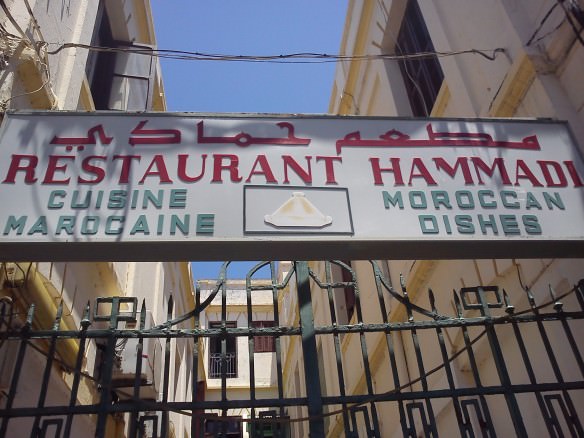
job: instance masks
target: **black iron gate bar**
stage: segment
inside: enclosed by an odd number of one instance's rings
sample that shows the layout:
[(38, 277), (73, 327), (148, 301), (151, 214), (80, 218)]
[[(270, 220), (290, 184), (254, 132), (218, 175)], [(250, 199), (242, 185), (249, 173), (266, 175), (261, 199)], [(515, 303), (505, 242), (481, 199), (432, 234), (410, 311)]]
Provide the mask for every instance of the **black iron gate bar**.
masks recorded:
[[(440, 398), (452, 398), (462, 437), (473, 432), (468, 410), (471, 406), (481, 417), (481, 427), (486, 436), (496, 436), (485, 396), (504, 395), (518, 436), (527, 436), (515, 394), (534, 393), (550, 434), (561, 433), (558, 417), (550, 406), (552, 398), (565, 407), (564, 417), (572, 436), (584, 436), (582, 425), (568, 391), (584, 389), (584, 380), (564, 381), (544, 326), (549, 320), (560, 322), (581, 374), (584, 378), (584, 363), (568, 321), (584, 319), (584, 280), (563, 296), (556, 297), (550, 290), (551, 301), (537, 307), (531, 291), (525, 290), (531, 308), (517, 313), (504, 290), (501, 296), (495, 287), (464, 288), (453, 295), (457, 310), (456, 318), (439, 314), (435, 307), (433, 293), (429, 292), (431, 310), (424, 309), (410, 302), (405, 286), (400, 294), (390, 287), (377, 266), (373, 264), (380, 308), (385, 310), (384, 291), (405, 306), (408, 318), (406, 322), (389, 322), (387, 312), (382, 312), (383, 323), (363, 324), (356, 278), (353, 272), (350, 282), (332, 282), (331, 264), (327, 264), (324, 282), (306, 264), (298, 263), (281, 283), (274, 281), (275, 267), (271, 264), (272, 284), (268, 286), (253, 286), (251, 278), (265, 263), (257, 266), (247, 277), (248, 327), (200, 329), (198, 321), (200, 314), (220, 292), (222, 297), (222, 322), (226, 321), (226, 294), (225, 265), (214, 292), (202, 303), (197, 292), (195, 310), (172, 320), (172, 297), (168, 304), (168, 321), (150, 329), (145, 328), (146, 308), (144, 301), (139, 312), (136, 297), (97, 298), (92, 319), (88, 302), (79, 331), (59, 331), (62, 309), (60, 305), (51, 330), (33, 330), (34, 305), (29, 309), (25, 323), (19, 331), (8, 328), (0, 334), (0, 349), (8, 341), (20, 341), (13, 374), (4, 407), (0, 411), (0, 437), (7, 436), (10, 418), (26, 417), (33, 418), (33, 432), (39, 430), (43, 417), (66, 416), (63, 436), (69, 437), (74, 415), (97, 414), (95, 437), (104, 436), (107, 416), (114, 413), (130, 413), (131, 437), (136, 436), (140, 412), (158, 411), (163, 413), (161, 436), (167, 436), (167, 416), (170, 411), (191, 415), (218, 408), (226, 417), (228, 409), (251, 408), (251, 417), (247, 422), (309, 421), (311, 436), (324, 436), (324, 417), (342, 414), (346, 436), (357, 436), (356, 412), (362, 412), (368, 436), (380, 436), (375, 403), (398, 401), (403, 434), (408, 437), (415, 431), (412, 410), (430, 408), (423, 426), (426, 435), (437, 435), (430, 400)], [(253, 353), (253, 337), (259, 335), (275, 336), (276, 346), (278, 399), (257, 399), (255, 395), (253, 354), (250, 354), (250, 400), (227, 400), (226, 377), (222, 372), (222, 396), (220, 401), (196, 401), (197, 385), (193, 385), (192, 401), (169, 401), (170, 343), (172, 339), (187, 338), (194, 341), (192, 377), (198, 378), (199, 340), (206, 338), (220, 338), (223, 345), (228, 337), (247, 337)], [(319, 335), (333, 335), (341, 393), (338, 397), (320, 394), (319, 381), (307, 381), (307, 397), (286, 397), (283, 390), (280, 337), (285, 336), (304, 336), (310, 340), (303, 345), (305, 366), (312, 366), (309, 374), (314, 380), (315, 348), (309, 344)], [(138, 339), (138, 358), (145, 338), (159, 338), (165, 341), (163, 392), (161, 401), (140, 399), (141, 360), (136, 361), (136, 376), (131, 400), (112, 403), (111, 376), (117, 339)], [(45, 340), (49, 345), (40, 393), (35, 405), (20, 407), (13, 406), (27, 347), (38, 349), (33, 340)], [(77, 396), (81, 377), (95, 379), (81, 371), (87, 341), (106, 339), (105, 374), (99, 382), (101, 398), (99, 404), (77, 405)], [(343, 363), (338, 336), (346, 333), (359, 333), (365, 367), (367, 394), (346, 394), (343, 378)], [(364, 333), (384, 332), (395, 385), (393, 390), (382, 393), (374, 393)], [(519, 326), (525, 323), (536, 323), (557, 382), (537, 383)], [(495, 326), (511, 324), (529, 377), (529, 384), (513, 384), (507, 376)], [(394, 348), (391, 333), (400, 331), (412, 333), (420, 376), (404, 384), (399, 382)], [(498, 352), (495, 358), (501, 385), (482, 386), (472, 346), (486, 334), (492, 351)], [(279, 326), (278, 295), (288, 284), (294, 274), (298, 283), (301, 318), (300, 326)], [(46, 392), (54, 362), (74, 374), (69, 404), (56, 406), (46, 406)], [(275, 327), (251, 328), (251, 292), (267, 288), (273, 292)], [(327, 291), (330, 307), (332, 326), (307, 327), (307, 319), (311, 319), (310, 290), (306, 290), (308, 277), (312, 278), (316, 286)], [(352, 287), (356, 294), (357, 324), (337, 325), (331, 293), (334, 289)], [(441, 365), (425, 371), (416, 330), (435, 330), (443, 359)], [(467, 352), (476, 387), (455, 388), (450, 366), (453, 360)], [(453, 354), (447, 354), (442, 332), (445, 328), (460, 328), (466, 345)], [(77, 340), (79, 347), (75, 365), (65, 364), (57, 355), (58, 342), (70, 339)], [(426, 379), (441, 368), (447, 372), (448, 388), (431, 390)], [(285, 408), (294, 406), (308, 406), (308, 417), (285, 419)], [(580, 307), (579, 311), (565, 312), (560, 300), (574, 292)], [(0, 328), (14, 317), (8, 302), (3, 301), (0, 307)], [(257, 418), (254, 411), (260, 408), (277, 408), (280, 419)], [(109, 322), (108, 329), (91, 329), (92, 320)], [(172, 327), (192, 319), (195, 329), (177, 329)], [(137, 329), (118, 329), (119, 322), (139, 323)], [(105, 303), (111, 304), (111, 314), (99, 315), (98, 308)], [(477, 326), (486, 328), (471, 340), (468, 328)], [(465, 318), (462, 310), (479, 310), (480, 316)], [(491, 316), (492, 308), (504, 308), (506, 315)], [(325, 413), (323, 406), (340, 405), (341, 409)], [(131, 312), (120, 311), (121, 303), (131, 304)], [(430, 319), (416, 321), (413, 313), (419, 313)], [(486, 293), (495, 294), (496, 302), (488, 303)], [(341, 262), (331, 262), (344, 269), (351, 269)], [(412, 390), (415, 383), (422, 383), (422, 390)], [(477, 303), (470, 303), (468, 296), (476, 295)], [(461, 400), (461, 397), (478, 397), (478, 400)], [(543, 395), (551, 390), (562, 395)], [(541, 312), (551, 305), (554, 312)]]

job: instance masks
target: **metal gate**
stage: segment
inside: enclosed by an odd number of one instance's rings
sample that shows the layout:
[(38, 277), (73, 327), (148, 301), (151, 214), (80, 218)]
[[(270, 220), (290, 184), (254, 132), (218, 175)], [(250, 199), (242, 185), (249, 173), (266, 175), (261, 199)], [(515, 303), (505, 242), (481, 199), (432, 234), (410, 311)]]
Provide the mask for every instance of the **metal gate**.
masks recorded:
[[(465, 287), (452, 292), (441, 291), (411, 300), (404, 285), (395, 289), (376, 263), (371, 262), (371, 281), (357, 283), (355, 272), (348, 263), (332, 262), (293, 262), (283, 274), (274, 261), (261, 263), (249, 272), (236, 312), (247, 324), (234, 324), (229, 321), (230, 304), (225, 264), (215, 286), (204, 294), (197, 288), (195, 309), (185, 315), (173, 317), (173, 301), (169, 300), (167, 322), (153, 326), (148, 324), (146, 305), (131, 297), (98, 298), (94, 303), (88, 303), (78, 330), (61, 330), (61, 309), (56, 313), (52, 327), (37, 327), (34, 305), (25, 310), (6, 296), (0, 302), (0, 438), (17, 436), (46, 437), (92, 436), (99, 437), (236, 437), (316, 437), (457, 436), (584, 436), (581, 419), (584, 403), (584, 364), (579, 334), (584, 316), (584, 281), (558, 297), (551, 288), (547, 299), (537, 301), (530, 289), (507, 292), (495, 286)], [(263, 396), (256, 379), (263, 366), (258, 351), (271, 361), (272, 391)], [(274, 321), (258, 324), (254, 298), (260, 292), (271, 299), (262, 309)], [(271, 280), (262, 282), (253, 280), (260, 269), (269, 269)], [(179, 383), (175, 378), (182, 365), (187, 364), (189, 378)], [(230, 382), (239, 371), (248, 382), (235, 388)], [(188, 358), (175, 354), (177, 345), (187, 346), (192, 356)], [(212, 306), (219, 317), (211, 324), (207, 315)], [(516, 308), (510, 298), (527, 303), (524, 309)], [(179, 431), (175, 418), (187, 419)], [(248, 351), (243, 351), (237, 340), (243, 339)], [(445, 303), (452, 303), (452, 309), (439, 309)], [(217, 397), (209, 397), (213, 382)], [(244, 352), (245, 361), (232, 362)]]

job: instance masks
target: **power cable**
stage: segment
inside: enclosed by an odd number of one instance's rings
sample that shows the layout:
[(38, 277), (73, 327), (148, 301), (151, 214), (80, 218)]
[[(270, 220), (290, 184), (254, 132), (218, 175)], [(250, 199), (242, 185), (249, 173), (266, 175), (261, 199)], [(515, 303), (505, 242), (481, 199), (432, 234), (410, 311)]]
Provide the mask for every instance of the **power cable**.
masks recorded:
[[(538, 39), (537, 41), (533, 41), (546, 22), (553, 12), (559, 5), (559, 3), (555, 2), (549, 9), (544, 16), (540, 22), (539, 26), (537, 28), (533, 33), (529, 40), (527, 41), (526, 46), (530, 46), (532, 43), (537, 42), (542, 39), (543, 39), (543, 37)], [(548, 35), (549, 33), (544, 36), (544, 37)]]
[[(580, 44), (584, 46), (584, 39), (581, 34), (584, 29), (584, 13), (578, 4), (568, 0), (557, 0), (557, 3), (561, 6), (570, 25), (573, 30), (576, 37), (580, 43)], [(576, 24), (573, 19), (574, 17), (580, 25), (580, 29), (577, 28)], [(568, 7), (565, 3), (569, 3)]]
[[(46, 50), (48, 46), (41, 32), (41, 29), (29, 3), (28, 0), (24, 1), (35, 30), (42, 41), (35, 41), (33, 37), (26, 34), (19, 25), (6, 5), (4, 1), (0, 1), (0, 5), (14, 28), (20, 33), (22, 37), (10, 33), (4, 26), (0, 26), (0, 36), (8, 40), (23, 42), (28, 47), (33, 49), (37, 55), (38, 61), (42, 68), (46, 77), (41, 86), (34, 90), (12, 96), (4, 100), (0, 101), (0, 113), (6, 110), (9, 102), (17, 98), (34, 94), (48, 86), (48, 93), (55, 98), (55, 94), (50, 84), (51, 80), (51, 76), (48, 58), (48, 53)], [(51, 109), (56, 106), (56, 98), (54, 99)]]
[(57, 54), (64, 49), (73, 48), (80, 48), (94, 51), (127, 53), (152, 56), (167, 59), (201, 61), (248, 62), (291, 63), (320, 63), (344, 61), (400, 60), (431, 58), (435, 56), (440, 57), (454, 56), (465, 54), (477, 54), (490, 61), (495, 60), (498, 53), (506, 51), (502, 48), (482, 50), (472, 49), (444, 52), (433, 51), (399, 55), (391, 54), (349, 55), (340, 55), (312, 52), (303, 52), (273, 55), (241, 55), (210, 53), (167, 49), (146, 49), (126, 47), (108, 47), (96, 46), (78, 43), (66, 43), (46, 52), (50, 55)]

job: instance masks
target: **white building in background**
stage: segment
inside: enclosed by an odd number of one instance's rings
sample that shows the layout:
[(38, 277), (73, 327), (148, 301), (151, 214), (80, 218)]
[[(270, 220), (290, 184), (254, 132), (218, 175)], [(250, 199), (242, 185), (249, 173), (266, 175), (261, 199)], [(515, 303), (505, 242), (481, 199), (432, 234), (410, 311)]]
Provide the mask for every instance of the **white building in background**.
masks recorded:
[[(352, 58), (338, 63), (329, 108), (331, 114), (374, 116), (477, 118), (506, 117), (550, 118), (567, 121), (580, 148), (584, 153), (584, 11), (583, 1), (525, 0), (514, 1), (420, 0), (350, 0), (339, 55)], [(529, 309), (528, 297), (521, 289), (527, 285), (532, 291), (538, 304), (550, 300), (549, 285), (559, 294), (567, 293), (584, 274), (584, 261), (579, 259), (481, 259), (478, 244), (477, 253), (468, 253), (468, 260), (431, 260), (432, 253), (426, 259), (380, 261), (381, 268), (395, 289), (400, 290), (400, 273), (405, 276), (409, 300), (429, 309), (427, 290), (430, 286), (435, 292), (437, 308), (445, 314), (456, 315), (451, 290), (475, 285), (497, 285), (507, 290), (515, 309)], [(367, 393), (358, 335), (341, 335), (345, 387), (348, 395)], [(384, 337), (366, 335), (374, 393), (393, 390), (393, 382)], [(382, 322), (374, 279), (368, 262), (354, 260), (351, 264), (357, 275), (364, 323)], [(322, 390), (329, 394), (339, 394), (334, 344), (321, 336), (317, 342)], [(284, 349), (286, 394), (302, 395), (303, 369), (297, 346), (291, 345)], [(399, 374), (404, 383), (420, 374), (414, 347), (401, 331), (393, 337), (399, 354)], [(529, 382), (511, 330), (500, 340), (512, 380)], [(558, 327), (550, 328), (548, 333), (562, 362), (563, 377), (566, 381), (581, 378), (567, 342), (556, 342), (564, 332)], [(402, 436), (399, 413), (380, 402), (378, 412), (382, 437)], [(449, 422), (454, 416), (452, 402), (434, 405), (434, 414), (441, 436), (459, 436), (458, 425)], [(540, 436), (546, 430), (535, 402), (522, 399), (521, 406), (529, 436)], [(543, 346), (532, 344), (530, 350), (538, 381), (546, 381), (554, 375)], [(491, 414), (499, 436), (514, 436), (512, 423), (504, 412), (506, 404), (490, 402)], [(485, 342), (475, 345), (483, 383), (497, 381), (496, 370), (485, 357), (489, 348)], [(316, 325), (330, 323), (325, 294), (312, 294)], [(452, 362), (455, 384), (463, 386), (472, 380), (469, 359)], [(438, 342), (421, 339), (427, 351), (435, 349), (423, 357), (427, 371), (442, 362)], [(389, 322), (406, 321), (408, 317), (403, 306), (393, 299), (387, 303)], [(328, 437), (343, 436), (341, 415), (324, 419)], [(291, 294), (285, 300), (282, 320), (295, 321), (299, 316)], [(465, 346), (461, 334), (447, 339), (448, 353), (453, 354)], [(339, 315), (343, 306), (350, 308), (355, 302), (337, 294), (334, 301)], [(444, 378), (434, 375), (428, 379), (429, 389), (446, 386)], [(293, 426), (293, 437), (306, 436), (305, 424)], [(373, 59), (377, 55), (407, 55), (400, 59)], [(418, 58), (406, 56), (429, 52), (441, 55)], [(323, 264), (314, 261), (313, 270), (322, 276)], [(576, 304), (575, 296), (564, 299), (566, 306)], [(575, 406), (582, 406), (581, 394), (575, 393)], [(359, 436), (366, 436), (364, 423), (359, 424)], [(355, 312), (344, 312), (352, 322), (356, 321)], [(422, 430), (419, 418), (414, 415), (411, 420)], [(579, 339), (580, 352), (584, 346)]]
[[(93, 1), (3, 0), (0, 11), (0, 109), (93, 111), (98, 110), (142, 111), (164, 111), (166, 107), (159, 62), (155, 57), (123, 51), (130, 48), (148, 49), (156, 46), (150, 1), (97, 0)], [(194, 307), (193, 289), (190, 268), (186, 262), (166, 263), (118, 262), (83, 263), (73, 260), (66, 262), (51, 262), (52, 254), (38, 254), (42, 262), (4, 263), (0, 267), (0, 298), (20, 316), (12, 322), (20, 325), (31, 303), (36, 305), (33, 329), (50, 328), (59, 303), (63, 303), (63, 320), (60, 328), (73, 330), (78, 328), (88, 301), (93, 314), (96, 298), (118, 296), (138, 298), (138, 307), (145, 299), (147, 310), (146, 328), (167, 321), (169, 296), (174, 298), (172, 317), (186, 313)], [(168, 400), (184, 400), (190, 397), (193, 346), (185, 340), (180, 340), (171, 347), (170, 357), (172, 361)], [(39, 352), (29, 351), (14, 406), (18, 406), (19, 399), (33, 399), (37, 396), (46, 360)], [(150, 383), (141, 389), (144, 396), (159, 399), (162, 390), (161, 377), (162, 347), (157, 339), (151, 339), (145, 346), (149, 357), (144, 365), (147, 379)], [(89, 342), (83, 370), (90, 378), (82, 380), (79, 396), (82, 403), (94, 403), (100, 399), (96, 381), (99, 365), (99, 349), (95, 342)], [(67, 404), (73, 376), (54, 364), (46, 403)], [(0, 357), (0, 406), (5, 403), (14, 350)], [(187, 436), (182, 432), (190, 429), (190, 417), (170, 413), (169, 436)], [(124, 362), (135, 355), (135, 343), (129, 342), (119, 346), (120, 366), (114, 372), (120, 380), (128, 377)], [(86, 415), (82, 421), (78, 416), (73, 424), (72, 436), (87, 436), (95, 427), (95, 418)], [(108, 436), (121, 437), (128, 433), (127, 415), (108, 420)], [(58, 355), (66, 364), (75, 359), (77, 350), (73, 342), (57, 348)], [(28, 433), (30, 426), (19, 420), (12, 420), (8, 431), (10, 436)], [(118, 49), (114, 51), (95, 50), (97, 46)], [(124, 398), (124, 387), (120, 386), (117, 397)]]
[[(276, 364), (276, 348), (274, 336), (253, 336), (253, 348), (247, 336), (228, 337), (223, 340), (217, 337), (208, 337), (202, 344), (202, 354), (205, 380), (204, 397), (205, 401), (214, 400), (222, 400), (223, 394), (222, 365), (222, 341), (225, 345), (225, 396), (227, 400), (251, 400), (250, 387), (254, 387), (255, 399), (274, 399), (278, 397), (278, 384)], [(201, 312), (200, 329), (220, 329), (225, 322), (225, 328), (265, 328), (274, 327), (274, 302), (270, 280), (252, 280), (252, 287), (266, 287), (268, 290), (251, 290), (249, 303), (245, 280), (228, 280), (224, 287), (220, 289), (207, 307)], [(228, 436), (239, 437), (249, 437), (250, 424), (242, 421), (251, 418), (251, 409), (229, 409), (227, 413), (229, 420), (227, 426)], [(200, 301), (205, 302), (218, 287), (215, 280), (199, 280), (200, 294)], [(215, 422), (211, 419), (207, 419), (205, 425), (205, 433), (220, 432), (223, 421)], [(256, 409), (255, 418), (261, 417), (261, 412), (270, 409)], [(250, 360), (253, 355), (253, 383)], [(268, 426), (264, 426), (265, 436), (269, 436), (267, 430)], [(221, 410), (216, 410), (215, 414), (222, 415)]]

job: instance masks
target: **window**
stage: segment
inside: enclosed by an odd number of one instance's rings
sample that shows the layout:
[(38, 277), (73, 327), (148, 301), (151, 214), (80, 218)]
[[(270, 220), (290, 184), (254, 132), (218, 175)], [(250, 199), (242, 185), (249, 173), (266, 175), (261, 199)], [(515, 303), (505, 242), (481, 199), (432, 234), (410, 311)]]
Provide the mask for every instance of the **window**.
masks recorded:
[[(119, 110), (138, 111), (150, 109), (154, 70), (153, 57), (146, 54), (90, 50), (86, 66), (86, 74), (96, 110)], [(149, 53), (153, 47), (116, 40), (115, 33), (110, 20), (105, 2), (101, 0), (91, 43), (92, 46), (103, 47), (137, 49)]]
[[(285, 421), (274, 422), (274, 420), (289, 420), (288, 416), (279, 417), (274, 409), (266, 411), (259, 412), (259, 421), (252, 423), (247, 423), (246, 430), (250, 437), (259, 438), (282, 437), (289, 437), (290, 433), (289, 424)], [(262, 419), (269, 419), (263, 423)]]
[[(209, 378), (222, 378), (222, 357), (221, 350), (222, 341), (225, 341), (226, 347), (225, 362), (224, 360), (225, 367), (224, 371), (227, 378), (237, 378), (237, 371), (236, 336), (223, 338), (219, 337), (211, 337), (209, 340)], [(236, 328), (236, 321), (228, 321), (225, 323), (227, 328)], [(210, 322), (209, 328), (221, 328), (221, 322)]]
[(242, 417), (236, 416), (222, 416), (221, 420), (207, 419), (205, 421), (205, 437), (212, 437), (221, 436), (227, 438), (242, 438)]
[[(423, 117), (428, 116), (435, 102), (444, 77), (441, 67), (436, 56), (427, 58), (403, 60), (399, 62), (406, 90), (414, 116)], [(397, 40), (398, 48), (403, 55), (435, 51), (418, 4), (416, 0), (409, 0), (406, 9)]]
[[(109, 97), (111, 93), (113, 76), (115, 61), (115, 52), (90, 50), (89, 52), (86, 67), (86, 74), (90, 87), (96, 110), (108, 109)], [(100, 2), (94, 32), (91, 43), (92, 46), (107, 47), (114, 47), (114, 42), (110, 22), (106, 12), (104, 2)]]
[[(254, 337), (254, 353), (275, 352), (275, 337), (271, 335), (259, 335)], [(275, 326), (275, 321), (252, 321), (252, 328), (266, 328)]]

